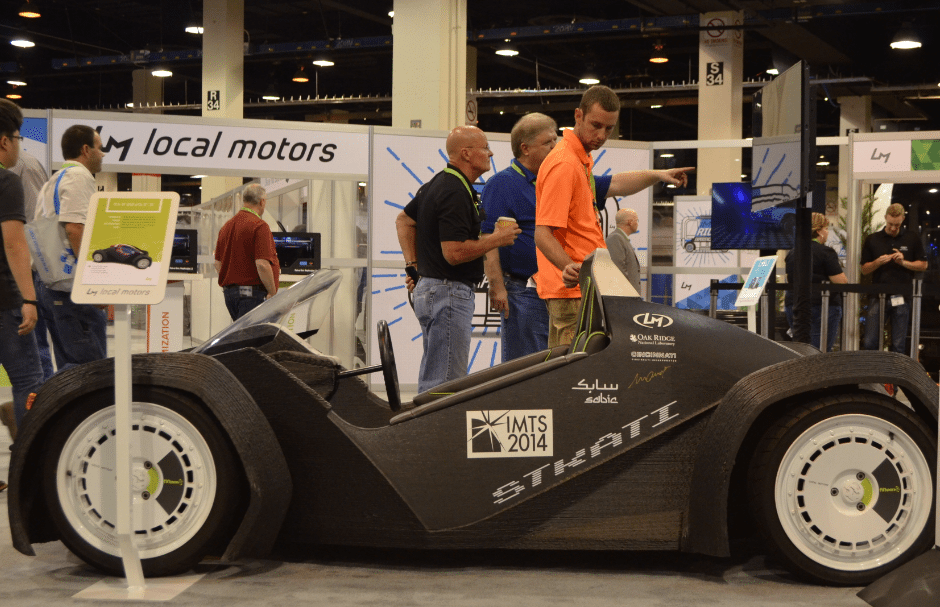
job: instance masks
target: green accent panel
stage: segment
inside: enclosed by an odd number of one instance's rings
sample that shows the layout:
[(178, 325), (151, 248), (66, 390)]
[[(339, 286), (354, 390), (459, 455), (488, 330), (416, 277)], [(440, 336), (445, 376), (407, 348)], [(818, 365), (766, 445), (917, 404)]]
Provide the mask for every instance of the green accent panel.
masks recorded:
[(940, 140), (912, 140), (912, 169), (916, 171), (919, 170), (928, 170), (926, 171), (940, 170)]
[(0, 365), (0, 387), (12, 387), (12, 385), (8, 375), (5, 369)]

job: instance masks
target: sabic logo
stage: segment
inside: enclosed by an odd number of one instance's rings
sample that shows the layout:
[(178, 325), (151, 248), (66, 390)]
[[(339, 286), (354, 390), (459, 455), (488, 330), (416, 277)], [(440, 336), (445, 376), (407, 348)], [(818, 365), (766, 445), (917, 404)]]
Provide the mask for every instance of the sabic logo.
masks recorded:
[(663, 314), (659, 314), (641, 313), (643, 314), (638, 314), (633, 317), (634, 322), (641, 326), (649, 328), (664, 328), (669, 326), (674, 322), (671, 318)]

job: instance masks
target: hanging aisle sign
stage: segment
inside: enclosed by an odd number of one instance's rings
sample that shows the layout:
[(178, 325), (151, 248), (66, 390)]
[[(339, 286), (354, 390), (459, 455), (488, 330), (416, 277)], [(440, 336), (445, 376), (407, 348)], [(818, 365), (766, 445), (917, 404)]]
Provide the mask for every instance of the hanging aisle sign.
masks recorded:
[(157, 304), (164, 298), (180, 195), (174, 192), (105, 192), (92, 195), (87, 215), (72, 293), (72, 301), (84, 304)]
[[(279, 173), (365, 174), (364, 160), (369, 154), (368, 129), (340, 129), (272, 128), (270, 123), (260, 126), (236, 126), (219, 121), (214, 124), (203, 117), (197, 122), (152, 121), (152, 116), (147, 121), (94, 119), (86, 118), (55, 117), (51, 141), (60, 141), (64, 130), (75, 124), (85, 124), (99, 131), (106, 156), (104, 160), (109, 170), (121, 171), (121, 167), (147, 167), (145, 172), (160, 173), (162, 169), (198, 166), (203, 170), (245, 170), (247, 164), (255, 174), (265, 171)], [(53, 162), (62, 162), (60, 146), (55, 146)]]

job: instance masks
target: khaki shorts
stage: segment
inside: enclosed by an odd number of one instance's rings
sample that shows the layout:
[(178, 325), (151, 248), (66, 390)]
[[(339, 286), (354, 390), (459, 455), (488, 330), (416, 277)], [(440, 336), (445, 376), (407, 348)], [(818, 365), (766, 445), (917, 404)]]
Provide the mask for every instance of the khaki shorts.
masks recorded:
[(581, 298), (570, 298), (566, 299), (545, 299), (549, 317), (549, 325), (548, 348), (552, 348), (559, 345), (568, 345), (575, 339), (578, 322), (578, 314), (581, 303)]

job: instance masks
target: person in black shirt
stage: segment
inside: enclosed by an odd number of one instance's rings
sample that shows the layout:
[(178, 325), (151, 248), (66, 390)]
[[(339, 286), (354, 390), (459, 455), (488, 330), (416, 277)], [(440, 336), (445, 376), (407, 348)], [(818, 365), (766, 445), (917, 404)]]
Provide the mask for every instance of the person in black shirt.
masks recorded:
[[(20, 178), (7, 169), (17, 163), (20, 147), (20, 128), (23, 121), (22, 112), (17, 105), (5, 99), (0, 99), (0, 362), (8, 374), (12, 387), (15, 424), (20, 424), (26, 412), (26, 405), (30, 394), (38, 390), (43, 378), (35, 336), (32, 332), (37, 321), (38, 307), (33, 283), (25, 231), (24, 193)], [(15, 427), (7, 418), (6, 422), (13, 435)], [(6, 487), (6, 483), (0, 480), (0, 491)]]
[(474, 305), (474, 284), (483, 279), (485, 253), (499, 247), (512, 245), (521, 230), (516, 224), (496, 228), (492, 234), (480, 235), (482, 208), (477, 194), (471, 184), (489, 170), (491, 154), (485, 134), (477, 127), (464, 126), (453, 129), (446, 140), (447, 167), (419, 188), (414, 198), (396, 218), (396, 229), (407, 267), (414, 267), (420, 277), (415, 284), (410, 276), (407, 281), (408, 288), (414, 292), (414, 309), (422, 329), (424, 350), (420, 367), (418, 390), (422, 392), (448, 380), (465, 376), (467, 371)]
[[(812, 262), (812, 283), (819, 284), (825, 281), (840, 284), (846, 284), (847, 280), (836, 253), (832, 248), (824, 244), (829, 238), (829, 220), (821, 213), (812, 213), (812, 234), (811, 248)], [(827, 331), (826, 350), (831, 351), (838, 334), (842, 317), (842, 298), (840, 293), (834, 293), (830, 295), (827, 317)], [(815, 292), (811, 298), (811, 323), (810, 332), (811, 344), (818, 349), (821, 344), (822, 295)], [(793, 322), (792, 304), (793, 300), (793, 290), (788, 290), (785, 299), (785, 311), (788, 322), (792, 328)], [(793, 285), (793, 251), (791, 250), (785, 258), (788, 282)]]
[[(894, 285), (911, 283), (916, 272), (921, 272), (927, 269), (926, 253), (919, 236), (915, 231), (902, 229), (905, 211), (901, 204), (895, 203), (887, 207), (884, 228), (870, 235), (864, 242), (861, 257), (861, 273), (873, 275), (872, 283)], [(906, 340), (910, 315), (910, 303), (904, 296), (888, 294), (885, 299), (885, 321), (891, 325), (891, 342), (888, 347), (892, 352), (907, 353)], [(871, 296), (862, 347), (867, 350), (879, 349), (879, 333), (883, 330), (879, 323), (880, 302), (877, 297)]]

